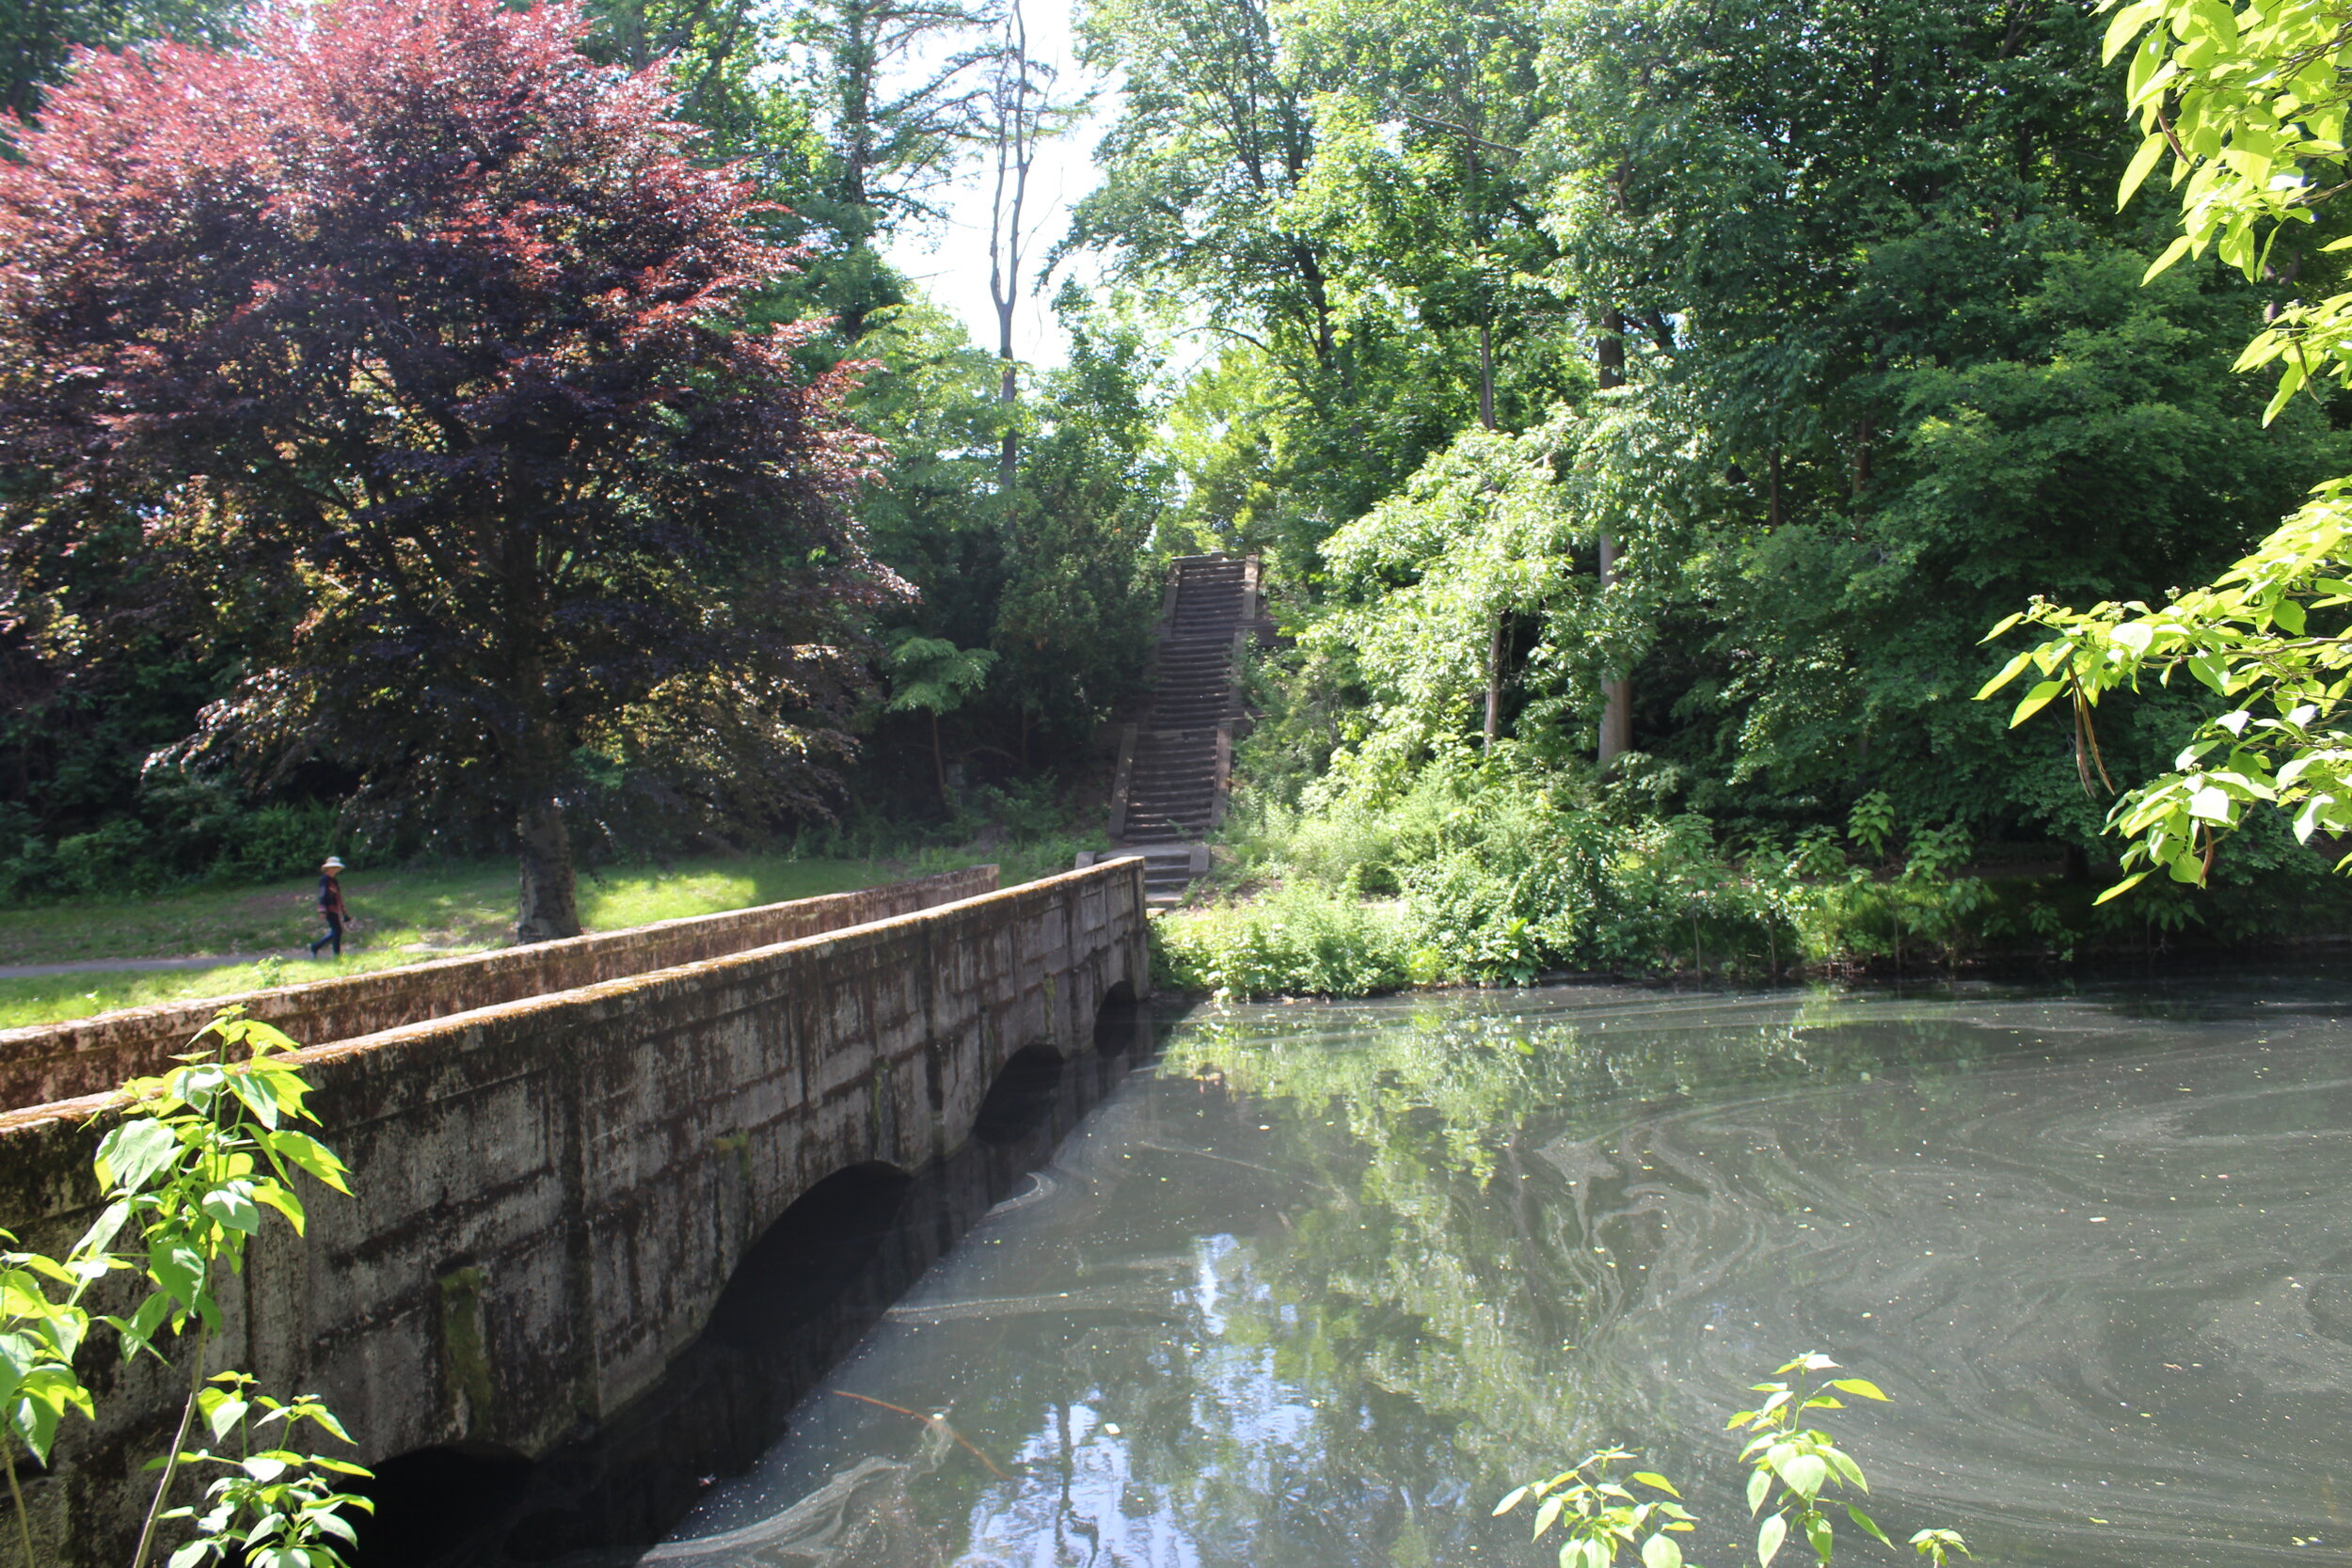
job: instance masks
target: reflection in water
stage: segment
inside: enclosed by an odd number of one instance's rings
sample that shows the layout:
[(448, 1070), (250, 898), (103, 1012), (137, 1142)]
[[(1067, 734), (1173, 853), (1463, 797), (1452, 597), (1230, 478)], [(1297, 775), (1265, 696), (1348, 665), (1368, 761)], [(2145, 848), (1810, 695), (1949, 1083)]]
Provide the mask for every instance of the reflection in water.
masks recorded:
[(1953, 1524), (1992, 1561), (2071, 1566), (2352, 1559), (2337, 1473), (2352, 1438), (2352, 1232), (2342, 1213), (2352, 1145), (2352, 1068), (2339, 1049), (2352, 988), (2309, 976), (2055, 994), (1965, 985), (1927, 996), (1871, 991), (1729, 996), (1597, 989), (1197, 1011), (1175, 1027), (1157, 1073), (1138, 1073), (881, 1318), (758, 1464), (712, 1488), (649, 1563), (902, 1568), (936, 1564), (1455, 1564), (1548, 1561), (1486, 1511), (1510, 1481), (1613, 1439), (1642, 1446), (1692, 1487), (1701, 1560), (1732, 1562), (1744, 1522), (1722, 1423), (1744, 1385), (1796, 1351), (1819, 1347), (1890, 1387), (1899, 1404), (1840, 1413), (1891, 1531)]

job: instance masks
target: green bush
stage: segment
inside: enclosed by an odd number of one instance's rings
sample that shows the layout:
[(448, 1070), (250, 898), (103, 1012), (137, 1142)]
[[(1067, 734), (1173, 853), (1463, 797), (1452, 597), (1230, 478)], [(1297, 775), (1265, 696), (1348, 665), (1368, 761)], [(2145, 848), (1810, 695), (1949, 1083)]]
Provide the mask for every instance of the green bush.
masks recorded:
[(17, 836), (18, 852), (0, 861), (0, 898), (11, 902), (145, 895), (177, 884), (257, 882), (302, 875), (330, 852), (348, 852), (355, 847), (349, 834), (339, 830), (336, 811), (325, 803), (276, 804), (249, 809), (211, 792), (158, 793), (158, 808), (149, 816), (116, 816), (90, 830), (51, 841), (32, 832)]
[(1175, 989), (1207, 990), (1227, 998), (1281, 994), (1325, 996), (1362, 995), (1393, 990), (1436, 975), (1416, 970), (1405, 920), (1392, 905), (1371, 904), (1305, 883), (1276, 890), (1255, 902), (1161, 916), (1153, 922), (1155, 955), (1162, 983)]
[(1882, 796), (1865, 797), (1846, 835), (1817, 828), (1792, 849), (1765, 843), (1735, 855), (1703, 816), (1647, 816), (1631, 794), (1594, 791), (1577, 775), (1545, 771), (1503, 756), (1492, 764), (1434, 764), (1391, 797), (1343, 794), (1298, 808), (1245, 800), (1227, 841), (1236, 859), (1227, 879), (1279, 887), (1262, 900), (1168, 915), (1155, 926), (1170, 983), (1231, 995), (1359, 993), (1434, 981), (1524, 984), (1549, 971), (1586, 970), (1776, 977), (1806, 963), (1950, 958), (1980, 942), (1994, 916), (1984, 884), (1963, 874), (1972, 850), (1965, 832), (1951, 826), (1901, 829)]

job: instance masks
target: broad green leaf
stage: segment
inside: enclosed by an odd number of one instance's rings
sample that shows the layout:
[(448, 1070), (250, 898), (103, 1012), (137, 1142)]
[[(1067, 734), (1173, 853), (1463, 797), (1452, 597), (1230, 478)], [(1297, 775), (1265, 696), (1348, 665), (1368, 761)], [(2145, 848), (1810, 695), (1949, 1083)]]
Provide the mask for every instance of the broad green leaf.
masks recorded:
[(2034, 686), (2016, 706), (2009, 725), (2013, 728), (2023, 723), (2066, 689), (2066, 683), (2056, 680), (2045, 680)]
[(1641, 1558), (1645, 1568), (1682, 1568), (1683, 1559), (1679, 1545), (1670, 1536), (1661, 1533), (1649, 1538), (1641, 1547)]
[(1853, 1503), (1849, 1502), (1844, 1505), (1847, 1513), (1855, 1524), (1883, 1544), (1892, 1546), (1892, 1543), (1873, 1519)]
[(106, 1191), (135, 1195), (145, 1189), (152, 1180), (174, 1163), (183, 1145), (168, 1124), (147, 1118), (132, 1119), (109, 1132), (102, 1141), (93, 1165), (100, 1183)]
[(1757, 1552), (1760, 1568), (1768, 1568), (1785, 1540), (1788, 1527), (1785, 1517), (1777, 1513), (1765, 1518), (1757, 1536)]
[(331, 1149), (308, 1134), (290, 1130), (280, 1130), (267, 1135), (266, 1144), (272, 1151), (339, 1193), (349, 1194), (347, 1180), (348, 1168)]
[[(328, 1408), (323, 1404), (313, 1404), (309, 1411), (309, 1418), (314, 1423), (347, 1444), (353, 1441), (338, 1417)], [(373, 1473), (362, 1470), (355, 1473)]]
[(1982, 686), (1976, 695), (1976, 700), (1983, 700), (2004, 687), (2035, 661), (2035, 650), (2027, 650), (2017, 655), (1995, 675)]
[(1829, 1473), (1827, 1463), (1816, 1454), (1798, 1454), (1778, 1467), (1781, 1478), (1788, 1486), (1809, 1501), (1817, 1497)]
[(243, 1421), (250, 1407), (248, 1402), (231, 1397), (219, 1399), (211, 1403), (204, 1411), (206, 1420), (213, 1433), (215, 1441), (221, 1441)]
[(306, 1212), (297, 1196), (291, 1190), (274, 1181), (258, 1184), (252, 1193), (255, 1200), (278, 1212), (297, 1234), (304, 1234), (306, 1226)]
[(159, 1287), (182, 1304), (194, 1304), (202, 1294), (207, 1271), (204, 1258), (188, 1243), (165, 1238), (150, 1244), (146, 1270)]
[(2158, 258), (2151, 263), (2143, 276), (2142, 284), (2149, 282), (2170, 267), (2191, 249), (2191, 241), (2184, 236), (2175, 239)]
[(1888, 1402), (1889, 1398), (1871, 1381), (1860, 1378), (1846, 1378), (1832, 1381), (1832, 1386), (1845, 1393), (1880, 1402)]
[(2137, 4), (2123, 7), (2111, 18), (2103, 39), (2102, 64), (2109, 64), (2151, 21), (2162, 15), (2162, 6), (2155, 0), (2143, 0)]
[(1747, 1498), (1752, 1515), (1762, 1508), (1771, 1491), (1772, 1475), (1769, 1470), (1759, 1467), (1753, 1472), (1747, 1484)]
[(250, 1234), (260, 1229), (261, 1211), (241, 1184), (217, 1188), (203, 1194), (199, 1201), (200, 1209), (225, 1228), (246, 1234)]
[(1499, 1516), (1509, 1512), (1527, 1497), (1530, 1489), (1527, 1485), (1522, 1485), (1506, 1494), (1493, 1509), (1493, 1516)]
[(1830, 1448), (1823, 1450), (1823, 1455), (1846, 1481), (1867, 1493), (1868, 1488), (1863, 1473), (1859, 1466), (1851, 1457), (1836, 1448)]
[(2279, 383), (2263, 414), (2262, 422), (2265, 425), (2271, 424), (2307, 381), (2306, 370), (2299, 358), (2291, 358), (2280, 375)]
[(293, 1053), (302, 1049), (301, 1043), (264, 1021), (246, 1019), (245, 1041), (256, 1053)]
[(1677, 1498), (1681, 1496), (1677, 1489), (1665, 1477), (1652, 1472), (1637, 1471), (1631, 1473), (1629, 1479)]
[(266, 1080), (248, 1071), (231, 1075), (227, 1084), (238, 1101), (246, 1106), (264, 1128), (276, 1128), (279, 1117), (280, 1102)]
[(2169, 143), (2160, 133), (2147, 136), (2136, 153), (2119, 185), (2116, 205), (2118, 212), (2126, 206), (2163, 154), (2169, 150)]

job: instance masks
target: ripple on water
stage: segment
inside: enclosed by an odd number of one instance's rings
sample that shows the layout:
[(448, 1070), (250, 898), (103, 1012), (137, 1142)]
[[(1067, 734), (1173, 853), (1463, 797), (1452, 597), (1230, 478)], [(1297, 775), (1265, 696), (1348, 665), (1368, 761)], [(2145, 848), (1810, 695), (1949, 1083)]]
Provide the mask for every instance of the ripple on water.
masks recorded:
[[(1653, 1369), (1643, 1394), (1701, 1432), (1723, 1392), (1781, 1350), (1831, 1346), (1905, 1395), (1904, 1409), (1845, 1415), (1883, 1487), (1974, 1516), (1978, 1529), (2042, 1542), (2072, 1535), (2089, 1560), (2112, 1560), (2124, 1540), (2248, 1552), (2292, 1551), (2291, 1534), (2330, 1532), (2352, 1383), (2352, 1258), (2340, 1219), (2352, 1129), (2352, 1080), (2332, 1039), (2245, 1049), (2242, 1043), (2011, 1060), (1959, 1076), (1807, 1085), (1611, 1117), (1560, 1135), (1541, 1151), (1570, 1189), (1555, 1241), (1563, 1277), (1590, 1280), (1597, 1239), (1609, 1249), (1619, 1286), (1588, 1338), (1629, 1368)], [(2044, 1041), (2058, 1032), (2039, 1019), (2019, 1033)]]
[(1483, 1516), (1501, 1485), (1593, 1441), (1640, 1441), (1685, 1478), (1706, 1523), (1692, 1555), (1723, 1564), (1743, 1525), (1722, 1423), (1742, 1386), (1794, 1352), (1821, 1348), (1890, 1389), (1899, 1402), (1837, 1412), (1888, 1525), (1957, 1524), (1989, 1560), (2067, 1568), (2352, 1559), (2336, 1481), (2352, 1432), (2352, 1229), (2341, 1217), (2352, 1157), (2352, 1066), (2338, 1058), (2352, 990), (2322, 977), (2227, 986), (1734, 995), (1586, 990), (1201, 1011), (1179, 1026), (1163, 1073), (1137, 1077), (889, 1313), (834, 1383), (904, 1411), (818, 1395), (755, 1473), (722, 1488), (656, 1561), (872, 1565), (1095, 1561), (1299, 1567), (1548, 1561)]

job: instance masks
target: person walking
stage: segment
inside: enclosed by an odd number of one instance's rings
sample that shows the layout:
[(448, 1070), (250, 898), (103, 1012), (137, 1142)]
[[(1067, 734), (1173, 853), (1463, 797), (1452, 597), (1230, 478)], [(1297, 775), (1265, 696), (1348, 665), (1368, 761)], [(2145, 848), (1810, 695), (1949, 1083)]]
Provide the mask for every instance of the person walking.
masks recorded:
[(334, 956), (339, 958), (342, 953), (344, 929), (349, 918), (338, 879), (344, 863), (331, 855), (322, 863), (318, 903), (327, 928), (326, 934), (309, 945), (310, 956), (315, 959), (321, 947), (331, 943)]

